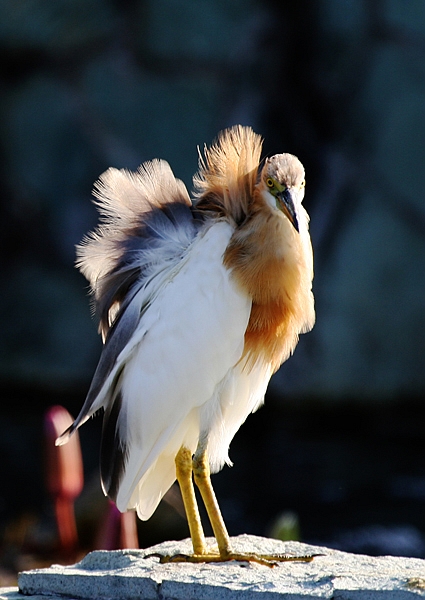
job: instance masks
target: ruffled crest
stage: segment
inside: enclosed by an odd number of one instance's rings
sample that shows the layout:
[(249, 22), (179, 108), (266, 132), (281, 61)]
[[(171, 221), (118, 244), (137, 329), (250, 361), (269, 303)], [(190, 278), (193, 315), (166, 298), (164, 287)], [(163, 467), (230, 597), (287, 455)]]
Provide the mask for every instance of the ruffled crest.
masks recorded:
[(195, 196), (198, 200), (197, 206), (200, 210), (211, 211), (218, 213), (238, 224), (248, 215), (250, 204), (254, 196), (254, 188), (256, 183), (262, 148), (262, 138), (249, 127), (238, 125), (221, 132), (216, 141), (210, 148), (204, 147), (204, 157), (200, 156), (198, 173), (194, 177)]

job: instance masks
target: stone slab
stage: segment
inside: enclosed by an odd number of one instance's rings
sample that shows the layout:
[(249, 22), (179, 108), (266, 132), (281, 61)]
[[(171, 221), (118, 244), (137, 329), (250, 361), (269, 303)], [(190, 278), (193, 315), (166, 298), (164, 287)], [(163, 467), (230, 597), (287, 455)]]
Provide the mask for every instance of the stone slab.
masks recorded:
[(378, 557), (351, 554), (331, 549), (294, 542), (284, 542), (247, 535), (232, 538), (233, 549), (246, 552), (273, 553), (287, 553), (299, 556), (311, 553), (320, 555), (311, 562), (287, 562), (271, 568), (253, 563), (238, 562), (207, 564), (160, 564), (157, 557), (143, 558), (152, 552), (169, 553), (191, 553), (191, 540), (164, 543), (145, 550), (97, 551), (90, 553), (78, 564), (66, 567), (55, 565), (49, 568), (24, 572), (19, 575), (19, 591), (15, 588), (0, 592), (0, 600), (22, 600), (24, 594), (34, 600), (56, 599), (171, 600), (323, 600), (417, 600), (425, 597), (425, 560), (412, 558)]

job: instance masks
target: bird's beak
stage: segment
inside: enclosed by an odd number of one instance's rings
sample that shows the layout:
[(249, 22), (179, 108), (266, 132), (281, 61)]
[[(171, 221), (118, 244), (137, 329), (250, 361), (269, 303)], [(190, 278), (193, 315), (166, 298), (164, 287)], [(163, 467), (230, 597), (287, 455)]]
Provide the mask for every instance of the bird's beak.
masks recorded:
[(277, 198), (279, 202), (280, 206), (282, 210), (288, 218), (293, 225), (297, 232), (299, 232), (299, 226), (293, 198), (292, 191), (288, 188), (277, 194)]

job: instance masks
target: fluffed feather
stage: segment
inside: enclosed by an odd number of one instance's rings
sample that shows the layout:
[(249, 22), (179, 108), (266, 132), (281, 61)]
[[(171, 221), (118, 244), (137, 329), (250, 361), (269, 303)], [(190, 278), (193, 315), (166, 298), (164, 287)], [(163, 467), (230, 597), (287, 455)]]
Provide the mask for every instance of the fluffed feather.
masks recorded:
[(148, 519), (175, 478), (174, 457), (183, 443), (194, 452), (200, 437), (207, 440), (212, 471), (218, 471), (228, 459), (228, 445), (245, 418), (262, 403), (270, 376), (294, 349), (300, 332), (307, 331), (314, 322), (314, 307), (311, 291), (312, 261), (306, 212), (300, 209), (300, 236), (283, 214), (276, 213), (264, 199), (260, 168), (261, 138), (249, 128), (237, 126), (223, 132), (201, 160), (198, 174), (194, 177), (195, 199), (193, 206), (183, 183), (175, 178), (167, 162), (157, 160), (143, 164), (136, 173), (111, 168), (102, 175), (94, 190), (102, 222), (77, 248), (78, 267), (89, 280), (105, 345), (85, 402), (74, 424), (56, 441), (64, 444), (75, 429), (101, 408), (105, 409), (101, 455), (102, 487), (121, 510), (136, 508), (141, 519)]
[(99, 328), (104, 340), (118, 312), (119, 308), (135, 282), (147, 277), (155, 268), (182, 253), (197, 233), (191, 208), (192, 204), (183, 181), (176, 179), (168, 163), (161, 159), (142, 164), (136, 173), (111, 168), (102, 174), (94, 189), (94, 194), (102, 222), (95, 231), (87, 235), (77, 249), (77, 266), (90, 283), (96, 310), (100, 323)]
[(238, 125), (221, 132), (213, 145), (209, 148), (204, 147), (204, 157), (200, 156), (198, 173), (194, 177), (194, 196), (198, 210), (214, 212), (216, 216), (222, 216), (238, 227), (249, 215), (254, 195), (254, 191), (257, 180), (262, 148), (262, 138), (250, 128)]

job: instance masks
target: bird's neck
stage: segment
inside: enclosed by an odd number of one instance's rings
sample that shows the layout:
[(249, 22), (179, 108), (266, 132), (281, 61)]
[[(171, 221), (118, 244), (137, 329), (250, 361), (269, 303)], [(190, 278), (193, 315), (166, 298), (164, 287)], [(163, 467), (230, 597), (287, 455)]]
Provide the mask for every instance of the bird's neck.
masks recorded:
[(264, 207), (259, 210), (243, 225), (235, 230), (224, 256), (224, 265), (232, 271), (232, 276), (242, 290), (249, 295), (252, 300), (251, 314), (245, 337), (245, 354), (251, 363), (255, 363), (257, 359), (263, 359), (272, 365), (275, 371), (292, 351), (298, 341), (298, 334), (303, 327), (305, 316), (302, 312), (306, 301), (303, 297), (310, 294), (311, 279), (307, 284), (303, 281), (304, 253), (300, 236), (289, 220), (269, 207)]

